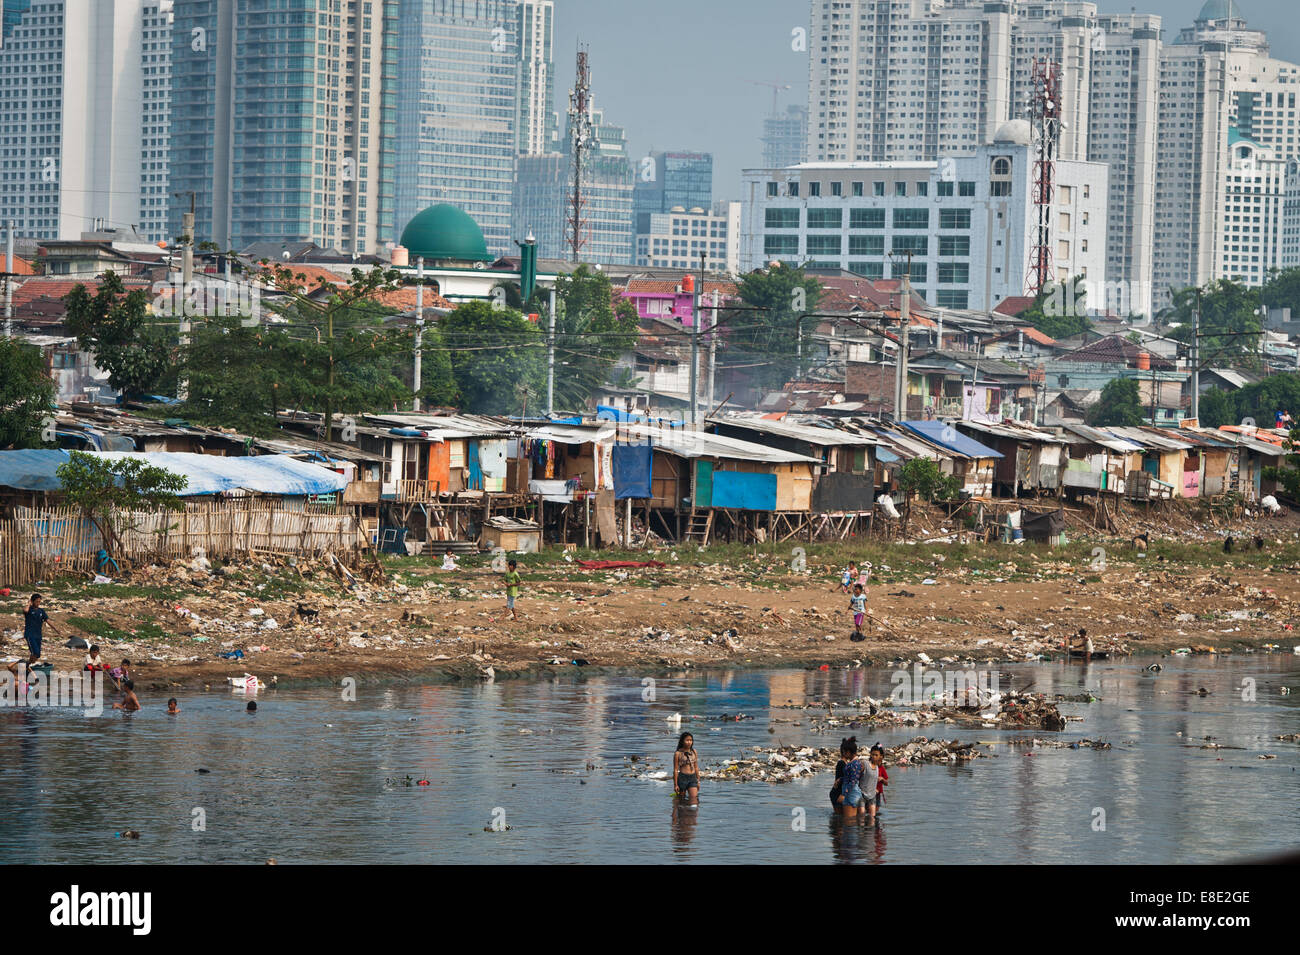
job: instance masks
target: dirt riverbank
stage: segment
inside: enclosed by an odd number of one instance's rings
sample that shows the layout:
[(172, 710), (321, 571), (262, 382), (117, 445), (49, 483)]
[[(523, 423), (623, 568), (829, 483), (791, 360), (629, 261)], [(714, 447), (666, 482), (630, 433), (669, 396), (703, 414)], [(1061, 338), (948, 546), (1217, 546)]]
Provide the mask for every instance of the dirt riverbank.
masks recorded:
[[(1100, 560), (1086, 541), (1064, 551), (1019, 547), (899, 546), (877, 551), (869, 595), (872, 620), (865, 643), (852, 643), (848, 602), (837, 586), (840, 550), (808, 548), (806, 571), (796, 572), (786, 556), (741, 549), (613, 556), (663, 560), (665, 567), (583, 571), (576, 561), (554, 553), (526, 560), (517, 622), (505, 617), (503, 589), (487, 558), (472, 558), (462, 570), (442, 572), (431, 559), (390, 560), (385, 572), (349, 585), (321, 564), (274, 562), (210, 569), (183, 564), (139, 570), (130, 580), (98, 585), (58, 582), (42, 588), (56, 631), (47, 629), (44, 658), (60, 669), (79, 669), (84, 652), (62, 646), (71, 633), (98, 644), (110, 665), (127, 656), (135, 663), (137, 689), (149, 692), (220, 685), (247, 672), (284, 684), (357, 678), (481, 679), (589, 667), (653, 672), (694, 667), (804, 667), (882, 664), (892, 661), (1015, 662), (1063, 656), (1065, 641), (1083, 628), (1100, 654), (1291, 651), (1300, 641), (1300, 543), (1278, 539), (1257, 552), (1225, 558), (1214, 544), (1180, 544), (1142, 559), (1127, 553)], [(5, 629), (0, 657), (25, 657), (20, 617), (25, 595), (13, 594), (0, 604)]]

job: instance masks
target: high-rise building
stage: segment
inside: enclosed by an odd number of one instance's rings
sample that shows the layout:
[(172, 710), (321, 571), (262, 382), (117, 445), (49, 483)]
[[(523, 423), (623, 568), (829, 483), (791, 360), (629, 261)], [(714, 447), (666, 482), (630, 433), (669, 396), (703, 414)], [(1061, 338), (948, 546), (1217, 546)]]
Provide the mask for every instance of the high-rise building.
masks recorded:
[(661, 151), (652, 153), (638, 164), (634, 196), (635, 230), (639, 234), (649, 230), (649, 215), (666, 212), (679, 207), (689, 210), (693, 208), (708, 209), (712, 203), (713, 156), (707, 153)]
[(778, 168), (798, 164), (806, 160), (808, 141), (808, 111), (805, 106), (789, 105), (784, 114), (774, 114), (764, 119), (762, 142), (763, 152), (762, 165), (767, 168)]
[[(121, 228), (140, 227), (151, 221), (153, 207), (144, 205), (161, 181), (148, 179), (149, 174), (165, 174), (165, 143), (154, 143), (160, 100), (153, 99), (151, 83), (165, 67), (152, 47), (163, 33), (159, 0), (29, 0), (5, 6), (5, 40), (0, 56), (0, 219), (12, 219), (17, 234), (39, 238), (75, 238), (100, 226)], [(163, 170), (146, 168), (161, 161)]]
[(142, 101), (141, 120), (140, 212), (139, 233), (151, 241), (165, 241), (174, 238), (168, 231), (170, 144), (171, 50), (172, 42), (173, 0), (147, 0), (142, 11)]
[(557, 133), (554, 100), (555, 91), (553, 49), (554, 45), (554, 0), (518, 0), (517, 33), (519, 40), (518, 89), (518, 154), (523, 155), (540, 155), (555, 150)]
[[(584, 161), (582, 183), (583, 244), (578, 259), (585, 263), (632, 264), (634, 260), (633, 211), (633, 165), (627, 154), (625, 129), (606, 122), (602, 110), (592, 109), (594, 145)], [(573, 169), (570, 148), (563, 153), (519, 157), (513, 204), (513, 231), (516, 236), (534, 235), (540, 257), (568, 259), (572, 257), (569, 234)]]
[[(1296, 103), (1300, 66), (1272, 58), (1263, 32), (1251, 31), (1234, 0), (1207, 0), (1193, 24), (1162, 50), (1159, 103), (1154, 271), (1156, 308), (1169, 304), (1169, 291), (1204, 284), (1214, 279), (1239, 277), (1253, 285), (1263, 280), (1269, 267), (1280, 264), (1281, 242), (1263, 241), (1268, 224), (1238, 191), (1251, 171), (1240, 168), (1241, 162), (1283, 162), (1296, 154), (1300, 133)], [(1266, 189), (1268, 182), (1258, 181), (1251, 188)]]
[(1111, 283), (1122, 283), (1128, 291), (1128, 312), (1151, 317), (1154, 259), (1156, 168), (1159, 92), (1160, 18), (1136, 13), (1098, 17), (1099, 42), (1093, 44), (1087, 153), (1088, 160), (1109, 165), (1109, 202), (1106, 276)]
[(188, 0), (175, 6), (172, 43), (171, 168), (171, 229), (179, 236), (181, 217), (194, 193), (197, 241), (213, 241), (219, 248), (240, 248), (262, 240), (303, 241), (345, 252), (371, 253), (393, 238), (392, 132), (394, 121), (391, 87), (394, 69), (397, 0), (336, 0), (325, 5), (314, 0)]
[[(753, 169), (744, 171), (740, 266), (746, 272), (775, 260), (808, 267), (847, 270), (873, 279), (909, 276), (913, 287), (934, 306), (989, 311), (1005, 298), (1029, 294), (1029, 251), (1037, 240), (1038, 209), (1034, 201), (1034, 151), (1028, 122), (1016, 119), (1005, 124), (987, 144), (974, 151), (932, 161), (809, 163), (783, 169)], [(1090, 304), (1105, 297), (1107, 170), (1102, 164), (1063, 159), (1057, 163), (1051, 250), (1057, 281), (1082, 275)]]
[(637, 235), (636, 265), (655, 268), (699, 269), (702, 254), (707, 271), (737, 274), (739, 267), (741, 202), (720, 200), (709, 211), (698, 207), (687, 209), (679, 206), (667, 212), (650, 214), (648, 230)]
[(1031, 92), (1034, 60), (1048, 59), (1057, 65), (1062, 120), (1057, 158), (1106, 162), (1112, 171), (1108, 277), (1124, 284), (1125, 309), (1149, 315), (1154, 277), (1156, 110), (1159, 88), (1160, 18), (1136, 14), (1099, 17), (1095, 3), (1068, 0), (819, 0), (814, 3), (814, 38), (810, 92), (809, 159), (817, 161), (912, 161), (970, 153), (1007, 119), (1025, 118)]

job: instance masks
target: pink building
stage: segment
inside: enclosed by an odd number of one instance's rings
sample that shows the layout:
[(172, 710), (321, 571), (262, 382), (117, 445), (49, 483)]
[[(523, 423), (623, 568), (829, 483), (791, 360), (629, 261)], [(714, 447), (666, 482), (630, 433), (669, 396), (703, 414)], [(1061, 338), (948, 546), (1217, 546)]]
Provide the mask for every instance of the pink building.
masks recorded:
[[(693, 327), (693, 293), (695, 277), (687, 275), (678, 280), (633, 278), (629, 280), (621, 296), (634, 302), (639, 318), (644, 320), (675, 321), (684, 327)], [(731, 303), (736, 296), (736, 285), (731, 282), (705, 279), (701, 301), (702, 307), (711, 306), (716, 291), (720, 305)]]

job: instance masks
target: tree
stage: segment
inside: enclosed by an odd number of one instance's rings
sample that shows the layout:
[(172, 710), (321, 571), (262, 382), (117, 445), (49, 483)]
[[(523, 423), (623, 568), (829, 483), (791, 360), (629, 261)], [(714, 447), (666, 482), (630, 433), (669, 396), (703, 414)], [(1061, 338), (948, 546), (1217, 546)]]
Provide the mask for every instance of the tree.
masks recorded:
[(465, 410), (486, 414), (518, 413), (522, 408), (522, 388), (534, 396), (533, 407), (545, 384), (545, 341), (539, 328), (516, 311), (506, 308), (496, 308), (486, 302), (476, 301), (461, 305), (439, 322), (438, 331), (450, 353), (452, 370)]
[(1087, 413), (1085, 417), (1087, 424), (1098, 427), (1130, 427), (1142, 425), (1143, 417), (1138, 384), (1134, 378), (1121, 377), (1110, 380), (1103, 388), (1100, 399)]
[(960, 483), (956, 477), (943, 474), (935, 460), (924, 457), (916, 457), (904, 463), (899, 469), (899, 488), (909, 499), (913, 493), (928, 501), (946, 501), (956, 499), (960, 493)]
[(112, 272), (105, 272), (93, 297), (84, 285), (78, 283), (64, 299), (67, 306), (65, 325), (77, 339), (79, 347), (93, 354), (98, 367), (109, 374), (109, 383), (129, 398), (174, 388), (173, 350), (176, 340), (171, 331), (156, 324), (149, 311), (150, 301), (145, 289), (134, 289), (127, 294), (120, 276)]
[(1291, 308), (1293, 316), (1300, 316), (1300, 268), (1293, 267), (1285, 269), (1271, 269), (1267, 280), (1260, 290), (1261, 303), (1269, 308)]
[(1210, 388), (1200, 396), (1198, 412), (1201, 425), (1212, 428), (1238, 423), (1236, 394), (1222, 389)]
[[(616, 360), (637, 345), (639, 320), (634, 306), (628, 299), (616, 298), (608, 277), (583, 263), (572, 274), (560, 275), (556, 283), (557, 309), (555, 346), (557, 369), (555, 381), (556, 403), (573, 409), (584, 407), (595, 390), (608, 382)], [(534, 303), (541, 296), (535, 292)]]
[(780, 262), (767, 268), (746, 274), (738, 281), (738, 295), (745, 306), (754, 311), (741, 311), (720, 330), (728, 345), (728, 366), (747, 368), (749, 378), (761, 391), (779, 388), (786, 382), (803, 374), (798, 358), (801, 337), (807, 355), (813, 329), (806, 315), (814, 312), (823, 295), (821, 284), (800, 269)]
[(44, 363), (39, 349), (19, 339), (3, 337), (0, 341), (0, 448), (9, 449), (37, 448), (42, 446), (43, 421), (55, 408), (55, 385), (45, 372)]
[(132, 457), (111, 459), (95, 454), (72, 452), (69, 461), (59, 466), (56, 472), (68, 505), (78, 509), (98, 530), (104, 542), (104, 548), (110, 557), (116, 554), (121, 534), (129, 528), (132, 512), (157, 513), (184, 509), (179, 494), (188, 485), (186, 478)]
[(1169, 337), (1191, 346), (1194, 323), (1198, 325), (1200, 362), (1202, 367), (1230, 366), (1251, 367), (1257, 365), (1262, 322), (1257, 310), (1260, 306), (1260, 291), (1236, 281), (1224, 279), (1212, 282), (1200, 291), (1200, 317), (1197, 324), (1196, 317), (1198, 289), (1186, 288), (1173, 293), (1171, 305), (1160, 313), (1159, 318), (1163, 325), (1178, 325), (1169, 332)]
[(1035, 298), (1033, 303), (1016, 316), (1053, 339), (1061, 340), (1083, 334), (1092, 329), (1092, 324), (1086, 314), (1086, 285), (1082, 276), (1076, 276), (1065, 283), (1047, 283)]
[(325, 423), (325, 440), (332, 439), (334, 415), (339, 410), (359, 411), (388, 408), (400, 400), (409, 400), (412, 393), (399, 369), (410, 365), (415, 330), (385, 325), (385, 319), (396, 311), (380, 302), (384, 294), (399, 288), (400, 272), (375, 266), (368, 273), (354, 267), (347, 282), (336, 286), (319, 277), (315, 288), (308, 288), (305, 273), (294, 273), (290, 267), (265, 262), (256, 277), (273, 286), (287, 300), (277, 310), (284, 324), (270, 326), (262, 339), (282, 362), (276, 395), (278, 406), (321, 410)]

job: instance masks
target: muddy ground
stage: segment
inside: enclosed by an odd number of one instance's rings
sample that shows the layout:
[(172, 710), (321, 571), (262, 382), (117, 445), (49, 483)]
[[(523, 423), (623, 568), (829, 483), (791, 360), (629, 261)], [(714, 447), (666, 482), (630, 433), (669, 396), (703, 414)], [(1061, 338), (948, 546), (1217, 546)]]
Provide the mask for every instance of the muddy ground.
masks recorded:
[[(599, 555), (548, 553), (521, 559), (525, 582), (517, 621), (506, 619), (503, 588), (487, 557), (468, 559), (461, 570), (443, 572), (431, 558), (386, 559), (382, 571), (342, 580), (325, 562), (276, 559), (209, 569), (184, 563), (146, 568), (112, 584), (54, 581), (41, 587), (56, 630), (47, 629), (44, 658), (59, 668), (79, 668), (85, 651), (62, 647), (70, 633), (98, 644), (110, 665), (127, 656), (135, 663), (137, 689), (145, 692), (218, 685), (247, 672), (282, 685), (374, 676), (397, 679), (478, 679), (591, 667), (651, 672), (696, 667), (834, 667), (917, 660), (1010, 662), (1060, 658), (1067, 638), (1084, 628), (1100, 653), (1125, 654), (1292, 651), (1300, 637), (1300, 536), (1281, 524), (1258, 543), (1224, 555), (1220, 539), (1160, 543), (1141, 559), (1126, 541), (1077, 540), (1061, 550), (1040, 546), (928, 544), (805, 545), (806, 554), (791, 556), (792, 548), (727, 546)], [(838, 568), (851, 557), (873, 561), (868, 640), (853, 644), (847, 596), (840, 592)], [(20, 626), (25, 593), (0, 599), (0, 659), (26, 657)], [(578, 558), (662, 560), (663, 568), (582, 570)], [(222, 659), (238, 649), (244, 659)]]

